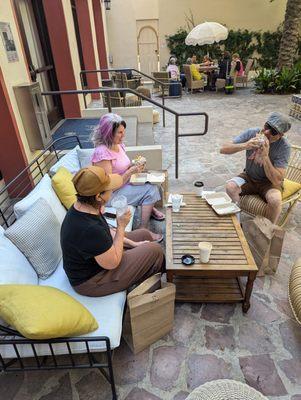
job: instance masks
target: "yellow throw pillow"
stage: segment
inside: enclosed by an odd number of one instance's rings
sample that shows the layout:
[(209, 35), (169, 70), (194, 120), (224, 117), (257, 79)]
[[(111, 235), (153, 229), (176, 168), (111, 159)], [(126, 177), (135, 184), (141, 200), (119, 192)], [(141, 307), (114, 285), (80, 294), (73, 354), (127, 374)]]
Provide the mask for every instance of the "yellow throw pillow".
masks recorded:
[(284, 189), (282, 195), (282, 199), (285, 199), (289, 197), (301, 189), (301, 184), (298, 183), (287, 179), (284, 179), (284, 181), (283, 185)]
[(68, 294), (53, 287), (33, 285), (0, 285), (0, 318), (21, 333), (24, 337), (32, 339), (48, 339), (62, 337), (72, 337), (85, 334), (98, 329), (98, 323), (90, 312), (80, 303)]
[(195, 64), (191, 64), (191, 67), (190, 65), (193, 80), (201, 80), (202, 76), (198, 69), (197, 65)]
[(67, 210), (76, 202), (76, 191), (72, 181), (73, 176), (70, 171), (63, 167), (60, 167), (57, 172), (52, 178), (52, 186), (58, 197)]

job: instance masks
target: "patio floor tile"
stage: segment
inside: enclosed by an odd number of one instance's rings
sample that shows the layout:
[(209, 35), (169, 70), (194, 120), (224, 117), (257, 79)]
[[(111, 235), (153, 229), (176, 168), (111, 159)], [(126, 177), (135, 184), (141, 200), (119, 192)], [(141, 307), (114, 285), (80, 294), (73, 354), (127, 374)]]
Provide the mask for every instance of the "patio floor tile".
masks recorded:
[(258, 356), (240, 357), (239, 360), (242, 371), (248, 384), (258, 390), (263, 394), (267, 396), (282, 396), (287, 394), (286, 388), (285, 388), (281, 379), (278, 374), (274, 362), (269, 355), (260, 355)]
[(231, 365), (221, 358), (214, 355), (203, 355), (193, 354), (188, 358), (187, 379), (187, 385), (190, 391), (191, 390), (206, 382), (211, 381), (217, 379), (223, 379), (230, 378), (231, 374)]
[(156, 387), (166, 391), (172, 389), (175, 385), (180, 373), (181, 365), (185, 358), (187, 350), (183, 347), (167, 346), (161, 346), (163, 347), (156, 348), (153, 353), (153, 360), (151, 368), (150, 377), (151, 384)]

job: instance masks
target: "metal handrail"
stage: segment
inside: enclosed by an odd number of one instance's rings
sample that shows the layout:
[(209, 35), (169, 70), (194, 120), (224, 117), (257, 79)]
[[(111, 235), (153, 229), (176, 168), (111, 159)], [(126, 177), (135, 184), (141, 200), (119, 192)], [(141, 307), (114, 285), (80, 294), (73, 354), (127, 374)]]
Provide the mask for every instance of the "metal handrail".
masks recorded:
[[(161, 86), (162, 100), (162, 105), (165, 105), (165, 99), (166, 97), (164, 93), (164, 89), (166, 86), (170, 86), (176, 84), (173, 82), (163, 82), (149, 75), (134, 68), (112, 68), (108, 69), (104, 69), (84, 70), (80, 71), (80, 76), (81, 86), (84, 91), (85, 87), (83, 79), (83, 75), (85, 74), (94, 73), (100, 73), (101, 80), (102, 78), (102, 73), (111, 72), (124, 72), (125, 70), (129, 71), (134, 72), (151, 80)], [(163, 108), (162, 118), (163, 116), (163, 125), (165, 128), (165, 111)], [(86, 98), (86, 94), (84, 94), (83, 97), (85, 108), (87, 108)], [(124, 82), (123, 75), (121, 79), (122, 81), (122, 86), (124, 86)], [(180, 81), (178, 85), (181, 85)]]
[[(56, 91), (52, 91), (42, 92), (42, 95), (46, 96), (49, 95), (68, 95), (90, 93), (107, 93), (108, 97), (108, 108), (109, 112), (112, 112), (110, 97), (110, 93), (120, 92), (124, 93), (128, 92), (134, 94), (139, 97), (174, 115), (175, 117), (175, 178), (178, 179), (178, 155), (179, 137), (199, 136), (203, 136), (208, 132), (208, 128), (209, 118), (208, 114), (204, 112), (178, 112), (164, 105), (163, 105), (152, 99), (147, 97), (140, 93), (132, 89), (128, 88), (99, 88), (97, 89), (73, 90)], [(204, 116), (205, 120), (205, 126), (203, 132), (195, 133), (179, 133), (179, 118), (184, 116)]]

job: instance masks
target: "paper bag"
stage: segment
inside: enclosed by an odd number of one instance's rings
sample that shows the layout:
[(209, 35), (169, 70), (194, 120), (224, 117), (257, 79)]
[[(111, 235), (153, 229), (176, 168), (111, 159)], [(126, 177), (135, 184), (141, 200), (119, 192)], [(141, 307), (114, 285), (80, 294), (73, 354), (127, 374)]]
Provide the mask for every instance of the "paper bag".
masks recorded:
[(123, 328), (123, 337), (133, 352), (136, 354), (158, 340), (169, 332), (173, 328), (175, 295), (175, 285), (171, 283), (161, 282), (161, 274), (157, 274), (149, 278), (128, 294), (127, 299), (127, 306)]
[(243, 224), (243, 230), (253, 256), (256, 264), (259, 270), (257, 276), (262, 276), (265, 274), (274, 274), (277, 270), (277, 269), (281, 255), (285, 231), (277, 225), (275, 225), (266, 218), (262, 217), (256, 217), (253, 219), (248, 221)]

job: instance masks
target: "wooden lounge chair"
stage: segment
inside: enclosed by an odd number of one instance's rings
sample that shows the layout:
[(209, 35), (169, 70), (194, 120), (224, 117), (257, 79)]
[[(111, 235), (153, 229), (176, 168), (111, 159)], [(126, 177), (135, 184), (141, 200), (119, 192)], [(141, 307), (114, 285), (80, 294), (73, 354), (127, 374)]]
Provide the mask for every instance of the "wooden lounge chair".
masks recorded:
[[(286, 174), (284, 185), (286, 187), (287, 180), (293, 181), (294, 183), (301, 184), (301, 146), (292, 146), (292, 150)], [(255, 216), (259, 215), (266, 216), (266, 203), (257, 195), (247, 195), (241, 197), (240, 204), (240, 208), (245, 212), (250, 215)], [(282, 203), (282, 212), (278, 221), (278, 225), (282, 227), (285, 225), (291, 212), (301, 198), (301, 189), (296, 188), (296, 191), (287, 197), (283, 198)]]
[(195, 89), (203, 89), (204, 91), (205, 83), (206, 83), (203, 79), (199, 80), (193, 80), (192, 74), (191, 70), (190, 65), (186, 64), (184, 65), (183, 66), (183, 70), (185, 74), (186, 80), (186, 86), (188, 90), (191, 90), (191, 92)]
[(238, 83), (243, 85), (243, 87), (246, 86), (247, 88), (248, 80), (248, 76), (251, 68), (253, 64), (253, 59), (248, 59), (244, 73), (244, 75), (242, 76), (236, 76), (236, 84)]

